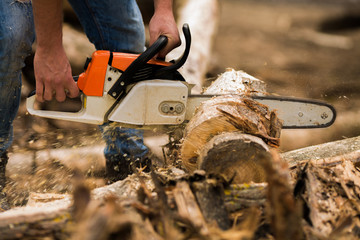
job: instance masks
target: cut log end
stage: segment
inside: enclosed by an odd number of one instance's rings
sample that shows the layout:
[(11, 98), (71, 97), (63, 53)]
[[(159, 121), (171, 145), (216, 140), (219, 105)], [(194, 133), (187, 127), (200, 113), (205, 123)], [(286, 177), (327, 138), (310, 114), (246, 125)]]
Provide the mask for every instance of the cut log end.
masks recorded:
[(236, 183), (241, 183), (254, 182), (258, 183), (266, 181), (266, 173), (262, 163), (263, 158), (270, 158), (269, 149), (265, 143), (260, 138), (239, 132), (233, 132), (231, 133), (223, 133), (218, 135), (213, 138), (205, 145), (198, 158), (198, 168), (204, 170), (209, 174), (213, 173), (215, 174), (219, 173), (223, 176), (225, 180), (229, 181), (231, 180)]

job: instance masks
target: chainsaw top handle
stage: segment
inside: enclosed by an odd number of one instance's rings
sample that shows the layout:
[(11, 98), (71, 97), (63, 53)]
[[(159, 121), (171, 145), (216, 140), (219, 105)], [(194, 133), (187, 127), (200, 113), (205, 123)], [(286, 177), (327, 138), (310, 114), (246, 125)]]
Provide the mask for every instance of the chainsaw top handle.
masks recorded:
[(180, 57), (176, 60), (174, 60), (174, 64), (167, 67), (161, 68), (156, 74), (156, 75), (160, 75), (159, 76), (169, 72), (174, 71), (178, 69), (183, 66), (187, 59), (190, 51), (191, 41), (191, 35), (190, 31), (189, 26), (188, 24), (184, 24), (182, 30), (183, 28), (183, 31), (185, 39), (185, 50), (181, 57)]
[[(127, 86), (132, 83), (132, 79), (136, 72), (144, 67), (150, 59), (151, 59), (165, 47), (168, 42), (168, 38), (162, 34), (148, 49), (139, 55), (129, 66), (123, 73), (117, 81), (111, 88), (108, 92), (109, 95), (116, 99), (120, 98), (123, 94), (126, 87)], [(155, 76), (160, 76), (171, 71), (175, 71), (181, 67), (186, 61), (189, 54), (191, 42), (191, 37), (190, 30), (188, 24), (183, 24), (183, 32), (185, 37), (186, 43), (186, 47), (184, 52), (182, 56), (177, 60), (175, 60), (173, 65), (159, 69), (155, 74)]]

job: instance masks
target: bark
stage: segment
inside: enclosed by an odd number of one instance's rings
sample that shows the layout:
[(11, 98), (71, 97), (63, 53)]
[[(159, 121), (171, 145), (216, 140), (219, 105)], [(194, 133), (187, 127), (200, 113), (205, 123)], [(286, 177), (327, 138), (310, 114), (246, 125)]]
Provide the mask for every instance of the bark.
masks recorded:
[(206, 221), (211, 226), (215, 226), (223, 230), (229, 229), (231, 225), (229, 215), (227, 210), (225, 206), (224, 193), (224, 189), (223, 185), (218, 181), (214, 179), (205, 180), (193, 182), (191, 186), (202, 213)]
[(359, 197), (360, 189), (360, 179), (358, 175), (358, 171), (351, 161), (346, 161), (333, 167), (314, 165), (311, 163), (304, 169), (305, 174), (304, 178), (305, 188), (302, 194), (304, 200), (304, 204), (309, 210), (308, 216), (305, 216), (308, 222), (313, 226), (309, 234), (321, 237), (327, 239), (357, 239), (358, 236), (355, 230), (359, 228), (360, 224), (357, 217), (360, 211)]
[(232, 184), (224, 190), (225, 196), (225, 205), (229, 212), (234, 212), (245, 209), (250, 208), (256, 208), (260, 209), (265, 207), (268, 185), (267, 183), (252, 183), (250, 184), (247, 183), (243, 184)]
[(350, 160), (355, 163), (360, 161), (359, 155), (360, 147), (360, 135), (359, 137), (355, 137), (322, 144), (312, 146), (304, 148), (291, 151), (281, 154), (281, 157), (289, 163), (289, 167), (293, 168), (299, 164), (304, 164), (310, 160), (316, 164), (324, 164), (335, 165), (344, 161), (345, 160)]
[(200, 229), (200, 233), (205, 236), (209, 234), (209, 230), (207, 224), (201, 211), (196, 201), (195, 197), (188, 184), (188, 183), (181, 181), (176, 184), (176, 187), (173, 192), (179, 215), (183, 218), (187, 219), (188, 221), (192, 222), (193, 226)]
[(275, 238), (280, 240), (293, 239), (302, 239), (303, 232), (302, 227), (301, 211), (300, 204), (295, 200), (292, 187), (290, 184), (290, 174), (286, 162), (282, 160), (276, 151), (272, 151), (273, 158), (264, 159), (263, 165), (267, 172), (268, 191), (267, 196), (268, 207), (266, 210)]

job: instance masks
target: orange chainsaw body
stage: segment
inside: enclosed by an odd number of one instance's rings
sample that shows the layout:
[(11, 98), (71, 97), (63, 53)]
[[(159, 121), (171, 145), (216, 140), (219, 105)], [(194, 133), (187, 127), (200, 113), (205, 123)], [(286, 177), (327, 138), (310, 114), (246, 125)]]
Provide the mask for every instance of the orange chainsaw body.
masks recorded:
[[(98, 50), (93, 53), (91, 59), (86, 68), (85, 72), (80, 74), (77, 83), (79, 88), (85, 95), (90, 96), (103, 96), (104, 83), (108, 65), (117, 69), (123, 72), (127, 69), (132, 62), (139, 57), (139, 54), (133, 54), (116, 52), (112, 52), (112, 60), (110, 64), (109, 60), (111, 55), (111, 51), (102, 50)], [(151, 59), (147, 64), (166, 66), (170, 66), (171, 63), (163, 61), (155, 60)]]

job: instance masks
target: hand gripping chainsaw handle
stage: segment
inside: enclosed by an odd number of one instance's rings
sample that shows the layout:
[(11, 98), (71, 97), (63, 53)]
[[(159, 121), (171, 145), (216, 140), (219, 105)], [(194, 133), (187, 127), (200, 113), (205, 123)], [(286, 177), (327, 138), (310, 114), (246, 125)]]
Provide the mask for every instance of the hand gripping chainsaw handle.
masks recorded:
[[(77, 112), (67, 112), (44, 110), (38, 110), (34, 108), (35, 100), (36, 99), (35, 90), (30, 93), (27, 99), (26, 104), (27, 109), (30, 114), (42, 117), (54, 119), (58, 119), (79, 122), (94, 124), (103, 124), (109, 112), (109, 108), (119, 101), (124, 92), (123, 90), (124, 85), (121, 80), (125, 81), (125, 85), (131, 84), (131, 80), (136, 71), (142, 67), (151, 59), (163, 48), (165, 47), (168, 41), (167, 36), (160, 36), (150, 47), (136, 58), (123, 73), (120, 78), (111, 88), (108, 93), (108, 94), (114, 98), (112, 104), (104, 103), (105, 108), (90, 107), (93, 106), (98, 106), (98, 100), (95, 100), (94, 97), (88, 97), (82, 93), (81, 94), (82, 108)], [(189, 26), (184, 23), (183, 30), (186, 41), (186, 48), (182, 56), (171, 65), (160, 69), (154, 76), (160, 76), (169, 72), (175, 71), (184, 64), (189, 54), (190, 44), (191, 39), (190, 34)], [(74, 77), (75, 82), (78, 77)]]
[[(153, 58), (156, 54), (160, 52), (161, 49), (165, 47), (168, 41), (167, 37), (162, 35), (155, 41), (151, 47), (150, 47), (131, 63), (129, 67), (123, 73), (118, 81), (113, 85), (108, 94), (114, 98), (118, 100), (122, 97), (122, 94), (128, 85), (132, 83), (133, 76), (135, 75), (138, 70), (143, 68), (149, 60)], [(188, 24), (183, 24), (183, 30), (184, 36), (186, 41), (185, 50), (182, 56), (178, 60), (174, 60), (174, 64), (160, 69), (155, 72), (154, 77), (160, 77), (168, 73), (174, 72), (182, 66), (186, 61), (190, 51), (191, 40), (191, 36)]]

